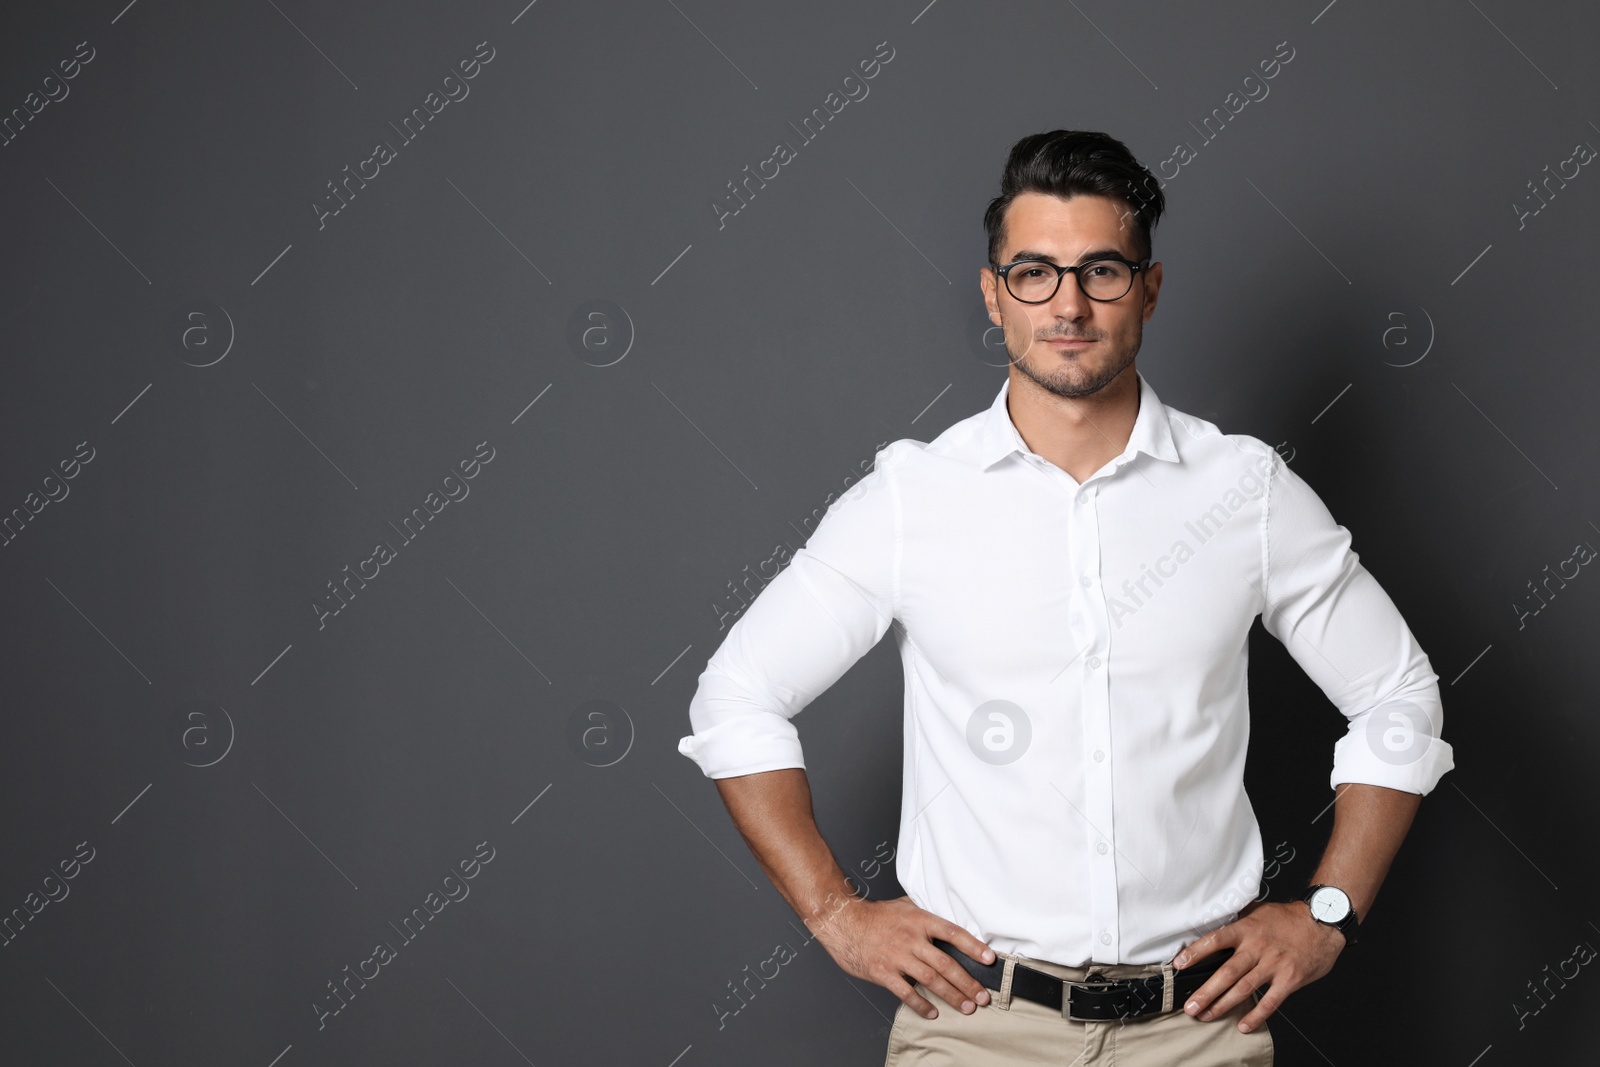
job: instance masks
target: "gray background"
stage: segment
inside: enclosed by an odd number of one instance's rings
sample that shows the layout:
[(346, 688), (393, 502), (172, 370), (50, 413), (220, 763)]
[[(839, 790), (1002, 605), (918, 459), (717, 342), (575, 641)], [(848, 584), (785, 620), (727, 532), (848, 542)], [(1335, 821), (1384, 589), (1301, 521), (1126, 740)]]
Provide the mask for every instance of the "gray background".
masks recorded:
[[(1534, 616), (1528, 584), (1599, 538), (1594, 421), (1596, 176), (1587, 165), (1534, 216), (1528, 183), (1599, 139), (1593, 8), (1498, 1), (1184, 4), (662, 3), (111, 3), (10, 6), (0, 21), (0, 114), (11, 115), (85, 41), (94, 57), (0, 148), (5, 359), (0, 514), (27, 513), (0, 551), (7, 722), (0, 914), (29, 913), (0, 948), (0, 1038), (6, 1063), (879, 1064), (897, 1000), (840, 972), (760, 873), (706, 779), (676, 750), (697, 676), (775, 545), (790, 547), (884, 440), (931, 437), (991, 401), (1005, 371), (981, 332), (982, 213), (1013, 140), (1052, 127), (1107, 130), (1155, 170), (1185, 142), (1194, 158), (1163, 170), (1170, 210), (1154, 237), (1167, 280), (1138, 364), (1167, 404), (1274, 443), (1323, 497), (1433, 657), (1459, 766), (1426, 801), (1359, 944), (1272, 1020), (1281, 1063), (1514, 1064), (1583, 1052), (1600, 981), (1585, 968), (1537, 1012), (1526, 986), (1599, 937), (1594, 840), (1596, 578), (1585, 570)], [(901, 678), (886, 641), (800, 719), (824, 834), (876, 897), (898, 894), (892, 865), (873, 867), (897, 828)], [(1303, 885), (1328, 834), (1328, 763), (1344, 720), (1256, 624), (1250, 785), (1267, 849), (1295, 854), (1270, 885), (1281, 900)], [(894, 57), (809, 145), (791, 129), (886, 40)], [(494, 57), (410, 144), (392, 130), (482, 41)], [(410, 944), (393, 927), (484, 841), (494, 857)], [(409, 545), (393, 531), (484, 440), (495, 456)], [(720, 229), (711, 203), (781, 140), (798, 155)], [(398, 555), (323, 628), (312, 605), (383, 539)], [(1208, 139), (1201, 124), (1282, 41), (1295, 50), (1268, 88)], [(397, 157), (322, 228), (313, 205), (382, 139)], [(714, 1003), (783, 941), (798, 955), (720, 1030)], [(316, 1004), (385, 938), (397, 956), (319, 1029)], [(49, 482), (83, 441), (93, 461)], [(46, 880), (86, 842), (75, 878)]]

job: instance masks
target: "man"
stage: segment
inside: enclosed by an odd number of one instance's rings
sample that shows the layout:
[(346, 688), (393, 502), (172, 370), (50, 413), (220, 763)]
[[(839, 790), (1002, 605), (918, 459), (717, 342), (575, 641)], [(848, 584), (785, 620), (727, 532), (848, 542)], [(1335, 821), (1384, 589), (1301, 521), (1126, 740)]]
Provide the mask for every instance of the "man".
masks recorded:
[[(879, 452), (873, 472), (831, 507), (810, 539), (734, 625), (700, 677), (681, 750), (715, 780), (733, 819), (766, 873), (844, 971), (887, 987), (902, 1001), (890, 1034), (887, 1064), (1271, 1064), (1269, 1017), (1291, 992), (1325, 975), (1368, 912), (1421, 799), (1454, 764), (1444, 740), (1438, 679), (1404, 621), (1316, 494), (1268, 445), (1163, 405), (1133, 363), (1162, 285), (1162, 264), (1150, 262), (1150, 233), (1165, 207), (1158, 184), (1121, 143), (1101, 133), (1055, 130), (1016, 143), (987, 216), (990, 266), (979, 274), (984, 300), (1010, 355), (1008, 378), (989, 410), (957, 422), (929, 443), (901, 439)], [(896, 872), (907, 896), (878, 902), (856, 898), (815, 825), (794, 718), (893, 627), (905, 671), (905, 762)], [(1305, 899), (1256, 904), (1264, 862), (1259, 827), (1242, 783), (1248, 733), (1247, 638), (1257, 615), (1349, 721), (1333, 752), (1334, 828)]]

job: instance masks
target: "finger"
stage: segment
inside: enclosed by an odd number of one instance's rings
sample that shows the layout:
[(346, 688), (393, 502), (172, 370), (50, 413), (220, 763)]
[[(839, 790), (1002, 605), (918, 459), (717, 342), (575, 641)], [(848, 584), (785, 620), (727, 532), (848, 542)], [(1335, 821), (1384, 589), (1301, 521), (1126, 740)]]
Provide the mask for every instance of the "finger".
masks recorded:
[(1255, 1007), (1240, 1021), (1239, 1028), (1242, 1032), (1251, 1032), (1262, 1026), (1288, 996), (1288, 990), (1278, 991), (1269, 988), (1267, 992), (1263, 993)]
[(1195, 961), (1203, 958), (1212, 953), (1208, 946), (1212, 936), (1208, 934), (1187, 945), (1174, 956), (1171, 962), (1174, 967), (1181, 970)]
[[(914, 957), (914, 962), (904, 968), (905, 973), (920, 982), (926, 989), (947, 1002), (958, 1011), (968, 1014), (976, 1010), (975, 995), (967, 993), (930, 962), (920, 957)], [(951, 959), (949, 964), (964, 976), (965, 972)], [(929, 945), (929, 951), (949, 960), (948, 956), (938, 952)], [(966, 975), (970, 983), (970, 975)]]
[(1203, 936), (1180, 951), (1173, 961), (1173, 965), (1180, 970), (1225, 948), (1238, 945), (1240, 938), (1240, 932), (1236, 927), (1237, 920)]
[(937, 1013), (932, 1004), (922, 996), (915, 986), (898, 977), (894, 981), (882, 983), (905, 1004), (920, 1015), (931, 1019), (935, 1017)]
[(1267, 979), (1258, 969), (1242, 977), (1211, 1004), (1200, 1012), (1198, 1018), (1204, 1021), (1225, 1017), (1238, 1005), (1254, 993), (1258, 986), (1265, 983)]
[[(952, 945), (971, 958), (986, 964), (993, 964), (998, 955), (985, 943), (960, 926), (940, 920), (927, 932), (930, 937), (936, 937)], [(987, 990), (946, 954), (934, 948), (940, 958), (935, 963), (980, 1003), (987, 1003), (990, 998)], [(943, 963), (948, 959), (959, 973), (952, 973)]]
[(1184, 1006), (1184, 1010), (1192, 1016), (1198, 1016), (1210, 1007), (1213, 1001), (1232, 987), (1246, 974), (1254, 968), (1256, 961), (1253, 956), (1242, 957), (1237, 949), (1235, 953), (1197, 990), (1193, 993)]
[(963, 928), (952, 924), (941, 924), (932, 931), (932, 935), (952, 944), (972, 958), (987, 964), (994, 963), (997, 954), (985, 943), (975, 937)]
[(926, 950), (919, 952), (919, 957), (947, 979), (950, 984), (963, 992), (964, 997), (978, 1004), (988, 1003), (989, 998), (987, 989), (957, 961), (932, 943), (928, 943)]

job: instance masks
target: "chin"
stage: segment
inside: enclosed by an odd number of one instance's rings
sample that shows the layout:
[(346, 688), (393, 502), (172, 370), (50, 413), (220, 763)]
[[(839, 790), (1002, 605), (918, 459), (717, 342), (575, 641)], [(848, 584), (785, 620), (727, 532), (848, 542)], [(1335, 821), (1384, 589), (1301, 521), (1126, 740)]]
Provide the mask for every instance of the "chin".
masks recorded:
[[(1087, 350), (1044, 353), (1046, 359), (1040, 359), (1031, 353), (1020, 363), (1023, 373), (1049, 391), (1061, 396), (1078, 397), (1094, 395), (1104, 390), (1132, 363), (1131, 359), (1121, 361), (1115, 353), (1092, 354)], [(1046, 371), (1041, 362), (1050, 368)]]

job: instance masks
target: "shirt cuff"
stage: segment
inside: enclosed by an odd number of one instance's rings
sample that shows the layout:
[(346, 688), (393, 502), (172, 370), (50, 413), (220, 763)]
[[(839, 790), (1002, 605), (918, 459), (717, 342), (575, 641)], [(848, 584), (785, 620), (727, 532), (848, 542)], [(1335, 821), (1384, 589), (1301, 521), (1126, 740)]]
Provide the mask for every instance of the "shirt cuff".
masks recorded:
[(774, 713), (739, 715), (679, 740), (678, 751), (696, 762), (706, 777), (715, 778), (739, 776), (786, 768), (805, 768), (797, 730), (788, 719)]
[(1419, 738), (1423, 743), (1419, 751), (1405, 753), (1405, 761), (1399, 761), (1394, 753), (1379, 753), (1368, 743), (1366, 730), (1354, 728), (1335, 744), (1330, 786), (1336, 790), (1340, 784), (1351, 783), (1376, 785), (1421, 795), (1430, 793), (1445, 773), (1454, 767), (1452, 746), (1438, 737)]

